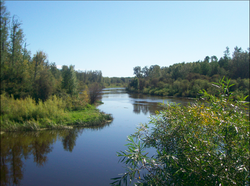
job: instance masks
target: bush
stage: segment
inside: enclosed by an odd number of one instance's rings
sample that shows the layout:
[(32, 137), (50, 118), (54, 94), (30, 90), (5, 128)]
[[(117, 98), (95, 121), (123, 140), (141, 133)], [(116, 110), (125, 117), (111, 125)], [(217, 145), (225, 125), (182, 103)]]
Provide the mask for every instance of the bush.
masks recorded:
[(144, 88), (142, 92), (145, 94), (148, 94), (149, 92), (149, 88)]
[[(222, 79), (219, 84), (213, 84), (220, 89), (219, 98), (209, 94), (204, 90), (200, 92), (202, 99), (207, 102), (197, 102), (186, 107), (174, 104), (166, 105), (166, 109), (162, 111), (152, 118), (149, 124), (141, 125), (134, 134), (128, 137), (128, 150), (119, 152), (117, 156), (121, 157), (120, 161), (126, 164), (128, 168), (126, 173), (122, 176), (113, 179), (113, 185), (120, 185), (127, 182), (127, 179), (137, 182), (137, 185), (230, 185), (249, 185), (249, 117), (248, 108), (244, 105), (243, 101), (234, 102), (228, 88), (230, 88), (229, 82)], [(144, 150), (147, 148), (154, 148), (157, 153), (152, 157), (148, 157)]]

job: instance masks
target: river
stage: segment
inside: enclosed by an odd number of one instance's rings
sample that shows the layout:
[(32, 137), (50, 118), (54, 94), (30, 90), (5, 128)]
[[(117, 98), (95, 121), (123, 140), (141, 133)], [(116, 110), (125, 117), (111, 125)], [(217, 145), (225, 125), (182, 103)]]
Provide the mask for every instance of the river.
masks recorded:
[(124, 172), (123, 164), (118, 163), (119, 158), (116, 156), (116, 152), (126, 149), (125, 144), (128, 135), (133, 133), (139, 124), (148, 122), (150, 115), (154, 115), (156, 110), (160, 110), (163, 108), (157, 103), (175, 102), (183, 104), (187, 104), (190, 100), (175, 98), (165, 98), (157, 96), (153, 96), (138, 94), (127, 93), (124, 88), (108, 88), (103, 90), (102, 100), (103, 104), (98, 107), (101, 111), (112, 114), (114, 118), (113, 122), (103, 127), (87, 128), (77, 128), (70, 130), (58, 130), (25, 132), (13, 132), (1, 134), (1, 185), (23, 185), (27, 186), (32, 185), (40, 186), (49, 185), (57, 186), (70, 185), (103, 186), (108, 185), (112, 182), (111, 178), (115, 177)]

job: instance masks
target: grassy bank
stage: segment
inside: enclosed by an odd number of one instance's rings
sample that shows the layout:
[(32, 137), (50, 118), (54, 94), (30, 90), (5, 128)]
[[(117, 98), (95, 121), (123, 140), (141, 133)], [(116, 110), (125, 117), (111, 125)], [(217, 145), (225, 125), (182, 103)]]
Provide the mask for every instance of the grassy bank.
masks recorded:
[(55, 96), (50, 98), (44, 102), (40, 101), (37, 103), (33, 99), (29, 97), (25, 99), (15, 99), (12, 97), (5, 96), (4, 93), (1, 97), (1, 131), (7, 131), (30, 130), (53, 129), (68, 128), (72, 125), (76, 126), (90, 126), (103, 125), (108, 122), (112, 120), (112, 116), (108, 114), (101, 112), (92, 105), (87, 104), (80, 108), (76, 109), (69, 109), (69, 102)]

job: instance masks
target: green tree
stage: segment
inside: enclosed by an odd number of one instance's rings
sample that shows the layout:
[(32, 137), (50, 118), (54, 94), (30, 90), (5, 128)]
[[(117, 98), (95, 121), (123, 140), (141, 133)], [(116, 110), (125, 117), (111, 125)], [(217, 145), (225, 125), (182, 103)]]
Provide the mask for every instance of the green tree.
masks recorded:
[(4, 92), (14, 95), (15, 98), (22, 98), (26, 97), (31, 89), (31, 83), (29, 74), (27, 70), (29, 67), (29, 58), (30, 60), (29, 53), (24, 45), (23, 48), (24, 39), (24, 35), (22, 30), (20, 21), (18, 20), (16, 16), (12, 16), (12, 19), (9, 19), (9, 13), (7, 12), (3, 2), (1, 0), (1, 93)]
[(212, 76), (216, 74), (218, 74), (218, 70), (219, 64), (217, 61), (212, 61), (210, 64), (211, 69), (210, 74), (210, 76)]
[(33, 78), (35, 82), (37, 75), (38, 77), (40, 73), (47, 65), (48, 67), (47, 55), (48, 54), (46, 54), (42, 51), (37, 51), (32, 60), (32, 65), (33, 69), (32, 70), (33, 74)]
[(149, 69), (146, 65), (144, 68), (142, 68), (143, 77), (147, 78), (149, 75)]
[(214, 55), (212, 56), (211, 57), (211, 62), (217, 62), (218, 60), (218, 58)]
[(197, 62), (193, 63), (192, 73), (193, 72), (194, 73), (201, 74), (202, 73), (201, 66), (201, 62)]
[(210, 66), (208, 61), (206, 59), (205, 61), (200, 63), (201, 67), (202, 76), (203, 75), (208, 75), (209, 77), (210, 73)]
[(152, 78), (160, 78), (161, 76), (161, 70), (159, 65), (151, 65), (149, 69), (149, 77)]
[(76, 74), (74, 70), (74, 66), (70, 65), (69, 67), (67, 66), (63, 66), (62, 69), (62, 79), (63, 77), (62, 84), (62, 88), (66, 90), (66, 93), (71, 94), (69, 95), (73, 96), (78, 94), (77, 89), (77, 83)]
[(13, 71), (19, 71), (19, 68), (17, 67), (20, 67), (22, 60), (22, 47), (24, 40), (24, 36), (23, 31), (21, 28), (21, 22), (15, 17), (17, 16), (13, 16), (11, 21), (10, 38), (10, 44), (11, 62), (11, 66), (13, 69)]
[(245, 78), (249, 78), (249, 52), (247, 51), (243, 52), (241, 48), (238, 48), (237, 45), (234, 49), (232, 60), (230, 60), (230, 65), (229, 63), (230, 69), (230, 74), (232, 78), (237, 79), (238, 77)]
[(209, 63), (210, 59), (209, 55), (208, 57), (207, 55), (204, 60), (204, 61)]
[(34, 84), (34, 88), (35, 98), (37, 102), (39, 100), (37, 99), (41, 99), (43, 102), (45, 101), (53, 94), (55, 86), (54, 88), (53, 84), (54, 86), (54, 78), (50, 71), (47, 69), (41, 70), (39, 78), (36, 79)]
[(135, 74), (137, 78), (141, 78), (142, 76), (142, 71), (140, 66), (135, 66), (137, 67), (134, 67), (133, 71), (134, 69), (134, 76)]
[(229, 61), (230, 59), (231, 61), (229, 47), (226, 47), (226, 51), (225, 49), (223, 58), (220, 58), (219, 62), (218, 62), (220, 66), (221, 67), (225, 69), (226, 70), (228, 70), (229, 66), (228, 67)]
[(7, 10), (4, 4), (4, 1), (1, 0), (0, 3), (0, 33), (1, 41), (0, 46), (1, 66), (2, 68), (2, 64), (7, 60), (7, 50), (9, 46), (8, 37), (9, 35), (8, 30), (9, 16), (9, 12), (7, 12)]

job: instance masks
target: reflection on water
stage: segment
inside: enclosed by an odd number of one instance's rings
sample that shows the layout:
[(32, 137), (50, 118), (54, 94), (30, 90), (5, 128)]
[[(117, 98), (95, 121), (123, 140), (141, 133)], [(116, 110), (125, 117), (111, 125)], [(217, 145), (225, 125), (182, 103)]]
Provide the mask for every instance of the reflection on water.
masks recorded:
[(155, 113), (155, 111), (159, 111), (163, 109), (165, 107), (162, 105), (169, 103), (181, 103), (182, 105), (186, 105), (191, 102), (189, 101), (191, 100), (176, 98), (165, 97), (159, 96), (153, 96), (142, 94), (140, 94), (130, 93), (129, 96), (133, 105), (133, 112), (136, 114), (140, 114), (141, 112), (146, 115), (149, 113), (150, 115), (154, 115)]
[[(52, 151), (52, 146), (51, 146), (57, 137), (57, 133), (53, 132), (42, 131), (40, 132), (27, 132), (29, 133), (24, 132), (6, 133), (1, 136), (1, 151), (0, 155), (1, 159), (1, 185), (12, 185), (12, 183), (15, 185), (19, 185), (21, 180), (23, 177), (24, 166), (23, 159), (28, 159), (32, 156), (37, 166), (43, 166), (47, 161), (47, 154)], [(60, 131), (63, 132), (65, 131)]]
[(114, 118), (113, 122), (99, 127), (81, 128), (76, 128), (69, 130), (57, 130), (26, 132), (15, 132), (5, 133), (1, 135), (0, 169), (1, 173), (1, 185), (37, 185), (37, 183), (41, 185), (110, 185), (110, 178), (117, 176), (119, 173), (124, 172), (123, 165), (119, 164), (116, 152), (125, 148), (126, 139), (127, 135), (132, 134), (139, 123), (149, 121), (148, 114), (155, 114), (156, 110), (160, 110), (163, 108), (158, 103), (175, 102), (185, 104), (191, 100), (189, 100), (139, 94), (127, 93), (124, 88), (111, 88), (102, 90), (102, 101), (105, 103), (98, 107), (101, 111), (112, 114)]
[(122, 94), (127, 93), (125, 88), (104, 88), (102, 91), (103, 94)]
[(160, 103), (156, 103), (152, 102), (150, 103), (143, 101), (135, 101), (133, 105), (133, 112), (136, 114), (140, 114), (141, 112), (145, 115), (149, 114), (148, 113), (152, 115), (154, 115), (156, 110), (158, 110), (158, 111), (162, 109), (163, 107), (158, 104)]
[(45, 165), (48, 160), (47, 156), (53, 149), (53, 145), (57, 140), (61, 140), (64, 150), (67, 151), (72, 152), (76, 144), (77, 137), (82, 134), (85, 129), (99, 130), (111, 124), (107, 124), (107, 125), (99, 127), (77, 128), (72, 129), (68, 130), (52, 130), (44, 131), (22, 132), (7, 132), (1, 135), (1, 146), (0, 157), (1, 161), (0, 164), (1, 180), (0, 185), (20, 185), (20, 181), (22, 180), (24, 171), (24, 160), (32, 158), (35, 164), (40, 167)]
[(142, 114), (147, 115), (149, 114), (154, 115), (156, 110), (161, 110), (163, 107), (158, 103), (162, 103), (162, 97), (151, 96), (147, 95), (132, 93), (127, 93), (125, 88), (106, 88), (108, 89), (103, 89), (102, 94), (102, 98), (105, 99), (115, 99), (120, 98), (118, 99), (124, 98), (131, 103), (132, 103), (133, 107), (133, 112), (136, 114), (144, 113)]
[(74, 130), (69, 130), (68, 135), (67, 135), (63, 137), (62, 136), (62, 141), (64, 149), (67, 151), (73, 152), (72, 151), (73, 149), (76, 144), (76, 138), (78, 137), (78, 133), (79, 133), (77, 130), (73, 129)]

